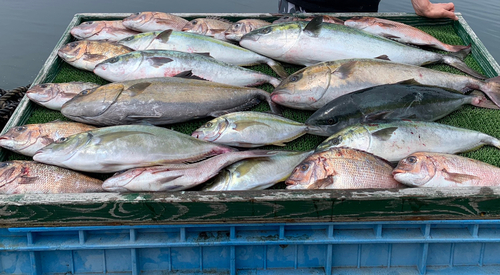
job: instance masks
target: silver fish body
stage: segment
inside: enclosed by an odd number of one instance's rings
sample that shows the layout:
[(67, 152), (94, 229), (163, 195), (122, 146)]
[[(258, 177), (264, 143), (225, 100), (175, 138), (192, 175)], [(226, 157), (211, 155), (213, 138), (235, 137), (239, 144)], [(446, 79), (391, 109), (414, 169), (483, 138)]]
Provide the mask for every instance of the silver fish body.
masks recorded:
[(161, 127), (141, 125), (125, 125), (100, 128), (61, 139), (37, 151), (33, 157), (34, 160), (45, 163), (80, 171), (109, 173), (137, 167), (143, 167), (173, 163), (193, 162), (211, 156), (233, 151), (236, 151), (232, 148), (199, 140), (178, 132)]
[(139, 12), (131, 15), (123, 19), (122, 23), (126, 28), (141, 32), (161, 31), (169, 29), (180, 31), (189, 21), (181, 17), (172, 14), (160, 12)]
[(72, 28), (70, 32), (74, 37), (80, 40), (98, 40), (117, 41), (132, 35), (139, 33), (127, 28), (123, 25), (121, 20), (118, 21), (90, 21), (84, 22), (79, 25)]
[(114, 82), (156, 77), (172, 77), (187, 72), (191, 75), (207, 80), (230, 85), (243, 86), (256, 86), (265, 83), (269, 83), (276, 87), (280, 82), (280, 80), (263, 73), (223, 62), (210, 57), (198, 54), (166, 50), (146, 50), (142, 51), (136, 51), (114, 57), (98, 64), (94, 69), (94, 73), (107, 80)]
[(60, 111), (63, 104), (75, 96), (82, 91), (88, 89), (92, 89), (98, 87), (99, 85), (94, 83), (88, 82), (69, 82), (67, 83), (45, 83), (32, 86), (27, 92), (26, 90), (26, 95), (29, 99), (38, 104), (50, 109)]

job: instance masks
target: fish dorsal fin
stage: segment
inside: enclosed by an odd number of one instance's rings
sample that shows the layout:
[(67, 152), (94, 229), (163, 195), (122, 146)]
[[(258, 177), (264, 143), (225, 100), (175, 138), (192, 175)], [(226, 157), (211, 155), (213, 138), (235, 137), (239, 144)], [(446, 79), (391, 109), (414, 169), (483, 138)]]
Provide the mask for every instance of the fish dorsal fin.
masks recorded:
[(232, 24), (233, 22), (227, 19), (219, 17), (220, 16), (208, 16), (205, 18), (215, 20), (223, 22)]
[(399, 25), (389, 22), (377, 22), (376, 24), (381, 27), (388, 28), (397, 28), (398, 26)]
[(386, 141), (390, 139), (392, 135), (398, 128), (399, 127), (389, 127), (384, 129), (378, 130), (372, 133), (372, 137), (373, 136), (383, 141)]
[(442, 172), (444, 177), (446, 180), (455, 182), (459, 184), (463, 184), (467, 182), (468, 181), (479, 180), (482, 178), (473, 175), (458, 173), (451, 173), (447, 171), (447, 170), (443, 168), (441, 171)]
[(233, 126), (233, 130), (240, 132), (249, 127), (255, 126), (259, 126), (259, 125), (268, 127), (270, 126), (266, 124), (261, 122), (255, 121), (242, 121), (237, 123), (236, 124), (234, 128)]
[(191, 70), (188, 71), (184, 71), (177, 74), (172, 77), (177, 77), (181, 78), (190, 79), (203, 80), (208, 81), (208, 80), (201, 77), (193, 74)]
[(345, 79), (349, 77), (352, 73), (357, 63), (357, 61), (350, 61), (344, 64), (343, 64), (336, 69), (332, 74), (336, 76), (341, 79)]
[(149, 82), (140, 82), (142, 83), (138, 83), (131, 86), (127, 89), (126, 90), (130, 95), (132, 97), (136, 96), (141, 93), (145, 91), (144, 90), (150, 86), (152, 84)]
[(396, 36), (392, 34), (385, 33), (381, 33), (381, 37), (382, 36), (389, 39), (398, 39), (401, 37), (397, 36)]
[(398, 82), (395, 84), (408, 85), (423, 85), (415, 80), (416, 79), (411, 78), (413, 79), (409, 79)]
[(166, 57), (151, 57), (147, 60), (150, 61), (151, 65), (152, 66), (156, 68), (162, 67), (164, 65), (173, 61), (173, 59)]
[(376, 57), (374, 58), (377, 59), (378, 59), (390, 61), (389, 57), (386, 55), (381, 55)]
[(155, 21), (157, 24), (163, 25), (167, 25), (167, 26), (171, 24), (175, 23), (174, 20), (162, 18), (159, 18), (155, 19)]
[(157, 35), (155, 39), (157, 39), (164, 43), (168, 42), (169, 38), (172, 33), (173, 30), (172, 29), (168, 29), (164, 31)]
[(305, 27), (303, 30), (304, 32), (310, 36), (314, 36), (314, 37), (318, 36), (319, 33), (321, 29), (321, 25), (323, 22), (323, 17), (321, 16), (317, 16), (309, 22)]

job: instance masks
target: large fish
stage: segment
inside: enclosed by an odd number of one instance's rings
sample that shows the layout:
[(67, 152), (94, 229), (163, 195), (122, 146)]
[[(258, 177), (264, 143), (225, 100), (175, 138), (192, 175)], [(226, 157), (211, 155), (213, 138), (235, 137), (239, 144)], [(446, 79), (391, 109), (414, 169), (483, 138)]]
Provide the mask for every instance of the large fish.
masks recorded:
[(423, 121), (435, 121), (460, 108), (462, 105), (469, 104), (479, 107), (498, 109), (498, 107), (491, 102), (483, 95), (480, 92), (467, 95), (451, 92), (445, 89), (436, 87), (428, 86), (405, 84), (389, 84), (366, 89), (344, 95), (333, 100), (315, 112), (306, 120), (305, 124), (310, 125), (322, 126), (324, 132), (315, 134), (328, 136), (334, 134), (346, 127), (360, 123), (385, 122), (404, 119)]
[(67, 137), (79, 133), (95, 129), (94, 126), (74, 122), (54, 121), (53, 122), (34, 124), (29, 124), (10, 128), (7, 132), (0, 136), (0, 146), (6, 149), (28, 156), (33, 156), (35, 152), (42, 148), (63, 137)]
[(122, 20), (122, 24), (127, 28), (140, 32), (163, 31), (169, 29), (180, 31), (189, 21), (181, 17), (172, 14), (160, 12), (154, 12), (149, 11), (145, 12), (138, 12), (131, 15), (127, 17)]
[(67, 83), (45, 83), (32, 86), (27, 92), (26, 90), (26, 95), (29, 99), (38, 104), (50, 109), (60, 111), (63, 104), (75, 96), (83, 90), (95, 88), (100, 85), (94, 83), (88, 82), (69, 82)]
[(461, 58), (468, 54), (470, 50), (464, 50), (452, 55), (445, 55), (402, 44), (394, 41), (343, 25), (326, 23), (321, 22), (321, 17), (317, 17), (308, 23), (301, 21), (272, 25), (255, 30), (243, 36), (240, 41), (241, 46), (271, 58), (289, 63), (308, 66), (319, 62), (353, 58), (384, 58), (395, 62), (420, 66), (440, 62), (445, 63), (478, 78), (485, 78), (483, 76), (468, 67)]
[(70, 32), (73, 36), (79, 40), (100, 40), (117, 41), (132, 35), (138, 34), (138, 32), (127, 28), (123, 25), (121, 20), (117, 21), (90, 21), (84, 22), (79, 25), (72, 28)]
[(91, 71), (95, 68), (95, 66), (101, 62), (118, 55), (124, 54), (134, 51), (130, 48), (112, 41), (102, 41), (82, 40), (69, 43), (65, 45), (58, 50), (58, 54), (64, 61), (73, 66), (80, 69)]
[(413, 187), (455, 187), (478, 186), (500, 186), (500, 168), (480, 161), (455, 155), (438, 153), (424, 152), (415, 152), (406, 158), (400, 161), (398, 165), (392, 172), (396, 180), (406, 185)]
[(136, 168), (131, 169), (121, 173), (118, 173), (104, 181), (102, 188), (107, 191), (122, 192), (163, 191), (176, 191), (185, 190), (196, 186), (208, 180), (218, 174), (220, 170), (227, 166), (240, 160), (250, 158), (264, 157), (275, 154), (270, 151), (257, 150), (253, 151), (229, 152), (196, 163), (184, 164), (174, 164), (159, 166)]
[(263, 63), (268, 65), (281, 77), (289, 76), (282, 66), (274, 60), (233, 44), (195, 33), (182, 32), (168, 30), (161, 32), (152, 32), (144, 33), (129, 37), (118, 42), (121, 44), (137, 50), (171, 50), (194, 53), (200, 53), (207, 54), (216, 59), (230, 64), (242, 66), (249, 66)]
[(213, 37), (217, 39), (225, 41), (226, 40), (224, 32), (231, 26), (232, 22), (222, 18), (214, 17), (208, 17), (206, 18), (197, 18), (190, 21), (184, 26), (181, 30), (185, 32), (190, 32), (199, 34)]
[(296, 166), (312, 153), (312, 151), (307, 152), (295, 151), (275, 151), (275, 155), (264, 158), (242, 160), (229, 166), (222, 170), (212, 183), (204, 187), (203, 191), (219, 191), (242, 190), (262, 190), (284, 181), (288, 178)]
[(343, 25), (344, 21), (338, 18), (331, 16), (326, 15), (322, 15), (303, 17), (299, 17), (300, 14), (295, 14), (291, 15), (284, 15), (282, 16), (278, 19), (271, 23), (276, 24), (288, 22), (303, 21), (308, 22), (314, 19), (315, 17), (320, 16), (322, 17), (322, 22), (328, 23), (339, 24)]
[(291, 175), (286, 181), (287, 189), (347, 189), (370, 188), (399, 188), (404, 186), (392, 178), (392, 168), (389, 163), (369, 153), (349, 148), (332, 148), (329, 150), (315, 153), (311, 155), (298, 165), (293, 171)]
[(256, 86), (265, 83), (269, 83), (276, 87), (281, 82), (278, 79), (263, 73), (223, 62), (210, 57), (198, 54), (166, 50), (145, 50), (143, 51), (136, 51), (114, 57), (99, 64), (94, 68), (94, 73), (107, 80), (114, 82), (156, 77), (171, 77), (185, 73), (206, 80), (230, 85), (243, 86)]
[(240, 41), (241, 37), (245, 34), (256, 29), (266, 26), (271, 24), (272, 23), (259, 19), (242, 19), (232, 24), (224, 33), (226, 40)]
[(200, 80), (187, 79), (175, 77), (164, 77), (162, 78), (153, 78), (111, 83), (92, 90), (85, 90), (63, 105), (61, 112), (64, 116), (76, 121), (96, 125), (107, 126), (112, 125), (146, 123), (157, 125), (171, 124), (211, 116), (216, 117), (231, 112), (249, 109), (262, 101), (267, 101), (273, 112), (279, 113), (279, 109), (270, 99), (269, 93), (261, 89), (235, 86)]
[(431, 47), (450, 52), (456, 52), (470, 48), (470, 46), (456, 45), (452, 45), (442, 42), (431, 35), (410, 25), (390, 20), (372, 17), (361, 17), (353, 17), (345, 21), (343, 25), (363, 30), (370, 33), (390, 39), (403, 43)]
[(0, 194), (25, 194), (36, 193), (40, 194), (57, 193), (76, 193), (105, 192), (102, 188), (102, 181), (65, 168), (29, 161), (14, 160), (12, 161), (0, 162)]
[(333, 147), (346, 147), (353, 148), (365, 151), (392, 162), (396, 162), (414, 152), (421, 151), (436, 152), (453, 154), (477, 149), (485, 145), (489, 145), (500, 148), (500, 140), (489, 135), (480, 132), (432, 122), (412, 121), (397, 121), (389, 123), (380, 123), (360, 124), (348, 127), (331, 136), (320, 144), (315, 151), (322, 151), (327, 150)]
[(33, 157), (35, 161), (81, 171), (110, 173), (132, 168), (152, 166), (173, 163), (195, 162), (208, 157), (233, 151), (232, 148), (199, 140), (187, 135), (168, 129), (154, 126), (140, 125), (126, 125), (101, 128), (60, 139), (36, 152)]
[(208, 122), (197, 129), (192, 133), (193, 137), (207, 141), (233, 146), (249, 148), (270, 145), (285, 146), (285, 143), (293, 140), (307, 133), (309, 129), (307, 125), (279, 116), (262, 112), (245, 111), (230, 113), (216, 118)]
[(275, 103), (297, 109), (317, 110), (332, 100), (342, 95), (359, 90), (385, 84), (391, 84), (413, 79), (421, 84), (452, 89), (464, 93), (474, 89), (481, 90), (496, 103), (500, 105), (500, 77), (489, 79), (485, 81), (468, 76), (449, 73), (422, 67), (375, 59), (346, 59), (335, 61), (323, 62), (301, 69), (282, 81), (280, 85), (276, 87), (271, 96)]

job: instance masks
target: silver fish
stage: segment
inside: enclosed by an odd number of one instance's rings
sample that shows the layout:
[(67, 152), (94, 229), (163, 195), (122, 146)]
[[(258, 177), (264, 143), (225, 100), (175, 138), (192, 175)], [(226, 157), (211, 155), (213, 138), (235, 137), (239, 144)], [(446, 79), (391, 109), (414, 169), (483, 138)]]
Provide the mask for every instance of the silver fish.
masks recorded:
[(74, 37), (80, 40), (100, 40), (117, 41), (132, 35), (138, 34), (138, 32), (131, 30), (127, 28), (123, 25), (121, 20), (117, 21), (90, 21), (84, 22), (79, 25), (72, 28), (70, 32)]
[(169, 29), (180, 31), (189, 21), (181, 17), (172, 14), (160, 12), (152, 12), (141, 12), (135, 13), (127, 17), (122, 20), (122, 24), (127, 28), (140, 32), (162, 31)]
[(75, 96), (83, 90), (95, 88), (100, 85), (94, 83), (88, 82), (69, 82), (67, 83), (45, 83), (32, 86), (27, 92), (26, 90), (26, 95), (29, 99), (38, 104), (50, 109), (60, 111), (63, 104)]
[(234, 23), (224, 32), (225, 38), (229, 40), (240, 41), (241, 37), (245, 34), (256, 29), (272, 24), (268, 22), (260, 19), (244, 19), (238, 21)]

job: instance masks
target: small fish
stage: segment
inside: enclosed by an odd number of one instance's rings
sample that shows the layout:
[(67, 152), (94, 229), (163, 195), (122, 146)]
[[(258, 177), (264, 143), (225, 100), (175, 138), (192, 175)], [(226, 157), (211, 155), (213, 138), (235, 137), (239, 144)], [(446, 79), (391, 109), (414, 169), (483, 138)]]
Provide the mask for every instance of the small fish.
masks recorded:
[(263, 20), (257, 19), (244, 19), (238, 21), (234, 23), (224, 32), (225, 38), (229, 40), (240, 41), (241, 37), (245, 34), (256, 29), (272, 24), (268, 22)]
[(71, 170), (58, 167), (30, 161), (13, 160), (13, 161), (0, 162), (0, 194), (34, 194), (32, 193), (43, 194), (79, 193), (104, 192), (102, 188), (102, 181)]
[(177, 191), (189, 189), (204, 182), (218, 174), (218, 172), (226, 166), (243, 159), (250, 158), (265, 157), (273, 155), (273, 152), (261, 150), (255, 150), (253, 151), (229, 152), (224, 154), (218, 155), (196, 163), (184, 164), (175, 164), (150, 167), (136, 168), (125, 171), (121, 173), (118, 173), (104, 181), (103, 187), (106, 191), (123, 192), (162, 191)]
[(100, 128), (60, 139), (37, 151), (33, 157), (35, 161), (80, 171), (110, 173), (132, 168), (151, 166), (174, 163), (195, 162), (208, 157), (237, 150), (232, 148), (199, 140), (192, 137), (175, 131), (160, 127), (144, 125), (124, 125)]
[(304, 124), (279, 116), (261, 112), (244, 111), (240, 112), (235, 112), (220, 116), (208, 122), (193, 132), (192, 136), (202, 140), (233, 146), (249, 148), (268, 145), (285, 146), (285, 143), (293, 140), (307, 133), (309, 127)]
[(480, 92), (474, 92), (469, 95), (465, 95), (453, 92), (449, 90), (437, 87), (412, 84), (410, 83), (382, 85), (347, 94), (339, 97), (333, 100), (312, 114), (305, 122), (306, 125), (312, 125), (321, 126), (325, 132), (314, 133), (318, 135), (332, 135), (349, 126), (360, 123), (367, 123), (388, 122), (402, 119), (424, 121), (435, 121), (458, 109), (463, 105), (470, 104), (478, 107), (496, 109), (500, 109), (490, 101)]
[(123, 25), (121, 20), (116, 21), (90, 21), (84, 22), (79, 25), (72, 28), (70, 32), (76, 39), (81, 40), (98, 40), (117, 41), (132, 35), (138, 34), (138, 32), (131, 30), (127, 28)]
[(162, 31), (169, 29), (177, 31), (181, 31), (182, 29), (189, 21), (181, 17), (172, 14), (160, 12), (154, 12), (149, 11), (145, 12), (141, 12), (135, 13), (123, 19), (122, 22), (125, 27), (135, 31), (141, 32)]
[(161, 77), (172, 77), (187, 74), (191, 77), (195, 77), (214, 82), (238, 86), (255, 86), (268, 83), (276, 87), (280, 82), (280, 80), (264, 73), (219, 61), (213, 58), (204, 55), (177, 51), (161, 50), (145, 50), (143, 51), (136, 51), (114, 57), (98, 64), (94, 70), (95, 74), (109, 81), (116, 82), (146, 78)]
[(69, 43), (59, 49), (58, 54), (64, 61), (73, 66), (80, 69), (91, 71), (94, 69), (97, 64), (115, 56), (131, 52), (134, 51), (130, 48), (115, 42), (105, 41), (100, 41), (82, 40)]
[(29, 124), (10, 128), (7, 132), (0, 136), (0, 146), (11, 151), (28, 156), (33, 156), (35, 152), (44, 147), (61, 138), (70, 136), (79, 133), (95, 129), (96, 127), (76, 122), (52, 121), (54, 122), (35, 124)]
[(391, 162), (395, 162), (399, 161), (413, 152), (422, 151), (445, 153), (453, 154), (475, 150), (485, 145), (489, 145), (500, 148), (500, 140), (489, 135), (476, 131), (451, 126), (433, 122), (413, 121), (396, 121), (389, 123), (378, 123), (360, 124), (348, 127), (331, 136), (321, 143), (316, 149), (316, 151), (323, 151), (335, 147), (347, 147), (366, 151)]
[(330, 150), (315, 153), (311, 155), (298, 165), (293, 171), (291, 175), (286, 181), (287, 189), (347, 189), (370, 188), (400, 188), (404, 186), (392, 178), (392, 168), (389, 163), (371, 154), (351, 148), (331, 148)]
[(465, 49), (469, 49), (471, 46), (455, 45), (446, 44), (440, 41), (431, 35), (410, 25), (390, 20), (372, 17), (361, 17), (357, 16), (345, 21), (344, 25), (363, 30), (367, 32), (397, 41), (401, 43), (432, 47), (438, 49), (450, 52), (458, 52)]
[(313, 151), (306, 152), (296, 151), (275, 151), (275, 155), (263, 158), (251, 159), (242, 160), (229, 166), (222, 170), (212, 183), (204, 187), (203, 191), (219, 191), (242, 190), (262, 190), (284, 181), (290, 176), (295, 167), (307, 157), (313, 153)]
[[(299, 17), (298, 14), (296, 15), (285, 15), (276, 20), (271, 23), (273, 24), (286, 23), (286, 22), (303, 21), (308, 22), (314, 19), (316, 16), (303, 17)], [(322, 21), (326, 23), (330, 23), (343, 25), (344, 21), (338, 18), (332, 16), (324, 15), (318, 15), (322, 17)]]
[(66, 83), (45, 83), (32, 86), (30, 88), (26, 93), (27, 97), (34, 102), (49, 109), (60, 111), (63, 104), (75, 96), (82, 91), (88, 89), (92, 89), (98, 87), (99, 85), (94, 83), (88, 82), (70, 82)]
[(182, 31), (196, 33), (208, 36), (210, 36), (223, 41), (227, 41), (226, 40), (224, 32), (231, 26), (232, 22), (224, 19), (215, 17), (209, 18), (200, 18), (194, 19), (188, 22), (182, 29)]
[(394, 169), (392, 173), (397, 181), (412, 187), (454, 187), (477, 186), (500, 186), (500, 168), (480, 161), (455, 155), (438, 153), (422, 152), (415, 152), (399, 162), (398, 166)]

